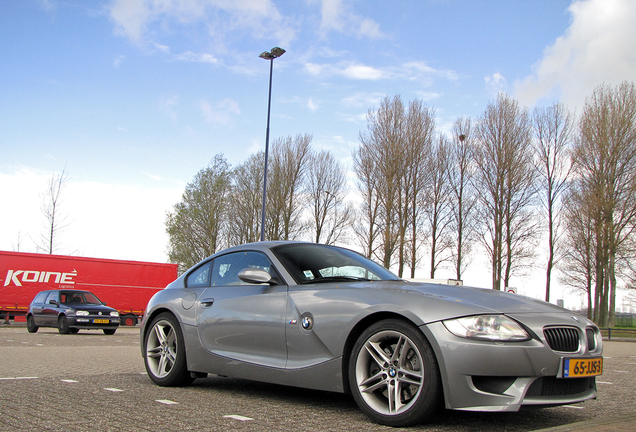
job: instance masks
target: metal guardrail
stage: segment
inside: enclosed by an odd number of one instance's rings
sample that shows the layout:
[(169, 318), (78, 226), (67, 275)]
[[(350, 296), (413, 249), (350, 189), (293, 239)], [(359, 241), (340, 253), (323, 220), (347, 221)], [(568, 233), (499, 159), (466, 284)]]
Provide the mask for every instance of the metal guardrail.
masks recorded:
[(614, 337), (623, 337), (636, 338), (636, 329), (632, 329), (610, 328), (599, 328), (603, 335), (607, 334), (607, 338), (611, 340), (612, 338), (612, 333), (614, 333)]

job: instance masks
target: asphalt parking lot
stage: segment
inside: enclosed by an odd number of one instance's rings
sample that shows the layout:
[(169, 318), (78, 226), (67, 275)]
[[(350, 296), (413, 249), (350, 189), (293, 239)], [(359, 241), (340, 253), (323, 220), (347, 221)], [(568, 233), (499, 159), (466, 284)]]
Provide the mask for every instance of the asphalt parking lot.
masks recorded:
[[(214, 376), (197, 380), (192, 386), (183, 388), (166, 388), (155, 386), (145, 374), (139, 346), (139, 328), (121, 328), (112, 337), (96, 331), (82, 331), (75, 335), (61, 335), (54, 329), (40, 329), (38, 333), (29, 334), (23, 325), (1, 325), (0, 333), (0, 430), (5, 431), (142, 431), (146, 430), (221, 431), (234, 430), (261, 431), (378, 431), (394, 429), (372, 423), (359, 411), (352, 398), (348, 396)], [(598, 379), (599, 399), (578, 405), (500, 414), (442, 411), (428, 424), (402, 430), (444, 431), (532, 431), (555, 427), (560, 431), (636, 430), (636, 342), (605, 342), (604, 374)]]

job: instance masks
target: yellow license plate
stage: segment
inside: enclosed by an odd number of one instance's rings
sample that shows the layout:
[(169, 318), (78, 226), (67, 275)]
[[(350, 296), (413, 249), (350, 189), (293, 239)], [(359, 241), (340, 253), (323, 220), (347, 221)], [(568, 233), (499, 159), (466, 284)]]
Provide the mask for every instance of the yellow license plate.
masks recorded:
[(564, 359), (563, 378), (571, 378), (595, 376), (602, 374), (603, 364), (603, 358), (595, 358), (591, 359)]
[(94, 322), (96, 324), (108, 324), (109, 322), (109, 320), (107, 319), (94, 319), (93, 323)]

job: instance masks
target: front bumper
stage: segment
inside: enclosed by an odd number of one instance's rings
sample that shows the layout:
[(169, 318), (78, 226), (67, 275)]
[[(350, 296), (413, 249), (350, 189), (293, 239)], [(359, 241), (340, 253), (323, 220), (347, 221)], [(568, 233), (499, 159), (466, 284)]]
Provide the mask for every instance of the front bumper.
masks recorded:
[[(553, 406), (580, 402), (597, 397), (595, 377), (563, 378), (563, 358), (597, 358), (602, 356), (602, 347), (599, 334), (599, 344), (589, 349), (585, 330), (593, 325), (589, 323), (578, 323), (563, 314), (556, 314), (552, 316), (527, 314), (510, 317), (521, 323), (531, 333), (532, 339), (524, 342), (501, 342), (479, 341), (458, 337), (451, 334), (440, 321), (420, 327), (434, 348), (439, 364), (444, 390), (446, 408), (473, 411), (517, 411), (523, 406)], [(559, 352), (551, 349), (543, 334), (546, 322), (553, 326), (565, 326), (578, 329), (581, 344), (576, 352)]]
[(75, 316), (67, 317), (67, 321), (69, 328), (86, 329), (115, 329), (119, 327), (120, 323), (120, 317), (106, 316)]

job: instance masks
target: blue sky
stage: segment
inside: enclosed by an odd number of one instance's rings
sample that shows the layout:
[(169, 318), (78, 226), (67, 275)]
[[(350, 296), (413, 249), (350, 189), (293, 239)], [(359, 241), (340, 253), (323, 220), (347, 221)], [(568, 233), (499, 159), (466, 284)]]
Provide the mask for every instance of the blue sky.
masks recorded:
[(41, 197), (49, 177), (65, 168), (71, 177), (65, 191), (63, 208), (71, 222), (62, 237), (64, 252), (113, 258), (161, 261), (166, 260), (165, 214), (178, 200), (186, 183), (219, 152), (234, 166), (264, 147), (269, 65), (257, 55), (278, 45), (288, 52), (274, 62), (271, 137), (313, 133), (313, 148), (330, 150), (347, 164), (366, 124), (365, 115), (385, 96), (401, 95), (404, 101), (421, 99), (436, 109), (438, 129), (445, 132), (459, 115), (477, 118), (500, 90), (508, 92), (529, 108), (560, 100), (578, 111), (596, 85), (636, 79), (635, 29), (636, 2), (628, 0), (433, 0), (389, 1), (337, 0), (128, 0), (106, 1), (60, 0), (7, 0), (0, 2), (0, 195), (4, 210), (0, 216), (0, 250), (33, 251), (42, 230)]

